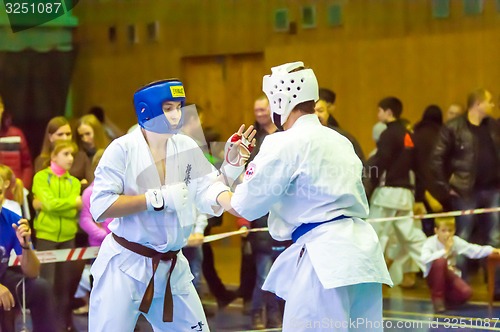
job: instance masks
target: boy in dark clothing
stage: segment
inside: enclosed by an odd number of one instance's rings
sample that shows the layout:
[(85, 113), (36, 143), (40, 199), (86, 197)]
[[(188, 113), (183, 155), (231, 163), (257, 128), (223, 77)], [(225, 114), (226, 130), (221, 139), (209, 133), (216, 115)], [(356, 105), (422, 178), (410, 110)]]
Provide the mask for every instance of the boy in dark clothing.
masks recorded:
[[(404, 220), (377, 222), (372, 224), (379, 238), (382, 248), (386, 254), (391, 277), (395, 285), (410, 286), (414, 285), (414, 274), (418, 269), (415, 264), (421, 269), (423, 269), (420, 259), (421, 249), (426, 237), (422, 230), (420, 225), (414, 222), (413, 215), (414, 196), (411, 190), (413, 186), (410, 179), (410, 171), (413, 167), (414, 147), (412, 137), (403, 124), (399, 121), (403, 106), (400, 100), (394, 97), (387, 97), (379, 102), (378, 113), (378, 119), (387, 125), (387, 129), (382, 133), (377, 144), (377, 153), (367, 161), (367, 169), (372, 173), (368, 178), (370, 188), (376, 188), (371, 196), (369, 218), (383, 218), (399, 216), (407, 216)], [(393, 245), (388, 246), (389, 240), (393, 240)], [(406, 274), (405, 279), (402, 274)]]

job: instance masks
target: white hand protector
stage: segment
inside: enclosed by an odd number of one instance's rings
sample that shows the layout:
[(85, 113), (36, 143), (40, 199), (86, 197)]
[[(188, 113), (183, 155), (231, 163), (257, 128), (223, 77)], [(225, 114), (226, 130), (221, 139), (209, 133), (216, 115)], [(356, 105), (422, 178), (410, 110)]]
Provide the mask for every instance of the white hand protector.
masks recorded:
[(187, 186), (184, 182), (181, 182), (173, 184), (161, 186), (161, 190), (165, 206), (169, 211), (180, 211), (186, 208), (188, 201), (188, 194), (189, 194)]
[(160, 211), (164, 209), (164, 201), (162, 193), (160, 189), (150, 189), (145, 193), (147, 208), (148, 211)]
[[(243, 135), (236, 133), (230, 137), (226, 143), (225, 148), (225, 155), (223, 164), (221, 168), (222, 173), (227, 177), (234, 181), (242, 174), (244, 170), (244, 166), (246, 162), (250, 156), (253, 146), (251, 142)], [(241, 140), (241, 143), (238, 145), (235, 143)]]

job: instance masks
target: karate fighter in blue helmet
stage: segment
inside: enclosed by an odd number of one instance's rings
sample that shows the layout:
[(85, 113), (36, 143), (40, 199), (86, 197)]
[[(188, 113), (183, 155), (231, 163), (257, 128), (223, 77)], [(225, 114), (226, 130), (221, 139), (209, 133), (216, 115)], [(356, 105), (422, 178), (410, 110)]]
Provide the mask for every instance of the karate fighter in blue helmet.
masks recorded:
[(94, 278), (94, 283), (90, 298), (89, 332), (132, 331), (140, 314), (144, 315), (155, 331), (210, 331), (199, 297), (193, 285), (188, 263), (180, 250), (185, 245), (193, 227), (196, 212), (220, 216), (223, 210), (216, 202), (216, 197), (225, 189), (229, 179), (235, 179), (242, 171), (255, 134), (251, 127), (243, 133), (244, 126), (233, 136), (226, 148), (227, 156), (221, 174), (211, 166), (194, 140), (187, 136), (179, 133), (183, 123), (185, 96), (183, 85), (178, 79), (151, 82), (134, 93), (134, 105), (139, 125), (134, 131), (113, 141), (105, 151), (96, 170), (90, 210), (96, 221), (115, 218), (108, 226), (112, 233), (105, 238), (91, 272)]
[(315, 331), (382, 331), (382, 284), (392, 285), (377, 236), (371, 225), (363, 220), (368, 214), (368, 204), (362, 183), (362, 164), (348, 139), (328, 127), (322, 126), (314, 111), (315, 102), (318, 98), (318, 82), (312, 69), (305, 68), (303, 62), (293, 62), (272, 68), (272, 73), (263, 77), (263, 90), (270, 101), (271, 117), (276, 126), (282, 130), (265, 138), (257, 155), (248, 166), (242, 183), (237, 186), (234, 192), (224, 191), (216, 199), (225, 210), (249, 220), (255, 220), (269, 212), (269, 232), (274, 239), (281, 241), (291, 239), (294, 243), (276, 259), (262, 288), (273, 293), (286, 300), (283, 323), (283, 332)]

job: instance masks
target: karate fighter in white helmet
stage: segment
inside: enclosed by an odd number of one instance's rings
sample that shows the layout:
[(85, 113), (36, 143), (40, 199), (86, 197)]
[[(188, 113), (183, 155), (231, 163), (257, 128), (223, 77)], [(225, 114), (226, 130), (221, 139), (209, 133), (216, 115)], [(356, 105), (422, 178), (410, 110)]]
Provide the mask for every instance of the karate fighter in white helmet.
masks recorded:
[(371, 225), (362, 220), (368, 216), (368, 205), (362, 182), (362, 163), (356, 155), (352, 145), (346, 138), (330, 128), (322, 126), (314, 111), (315, 102), (318, 98), (318, 84), (313, 70), (304, 68), (303, 62), (294, 62), (272, 68), (272, 73), (263, 77), (263, 90), (269, 99), (273, 121), (282, 131), (266, 137), (257, 156), (248, 166), (242, 183), (238, 185), (233, 193), (226, 191), (220, 194), (217, 199), (221, 206), (225, 209), (248, 220), (254, 220), (269, 212), (269, 232), (275, 240), (294, 240), (293, 244), (280, 255), (274, 263), (262, 289), (275, 293), (286, 301), (283, 324), (283, 332), (313, 331), (350, 331), (353, 327), (360, 331), (382, 331), (382, 284), (392, 285), (377, 237)]
[[(226, 148), (227, 155), (221, 175), (213, 168), (193, 139), (178, 133), (183, 123), (185, 96), (181, 81), (175, 79), (154, 82), (139, 89), (134, 95), (134, 103), (139, 125), (134, 131), (113, 141), (105, 151), (96, 170), (90, 210), (95, 220), (100, 221), (110, 217), (115, 218), (108, 226), (112, 233), (105, 238), (91, 272), (95, 280), (90, 298), (89, 332), (132, 331), (141, 312), (156, 331), (210, 331), (199, 297), (193, 285), (188, 263), (180, 250), (185, 245), (192, 230), (195, 219), (195, 207), (201, 213), (220, 215), (223, 209), (216, 202), (216, 197), (227, 188), (218, 179), (236, 178), (242, 170), (248, 155), (239, 153), (249, 151), (254, 133), (251, 127), (243, 134), (243, 125)], [(240, 138), (247, 143), (242, 145)]]

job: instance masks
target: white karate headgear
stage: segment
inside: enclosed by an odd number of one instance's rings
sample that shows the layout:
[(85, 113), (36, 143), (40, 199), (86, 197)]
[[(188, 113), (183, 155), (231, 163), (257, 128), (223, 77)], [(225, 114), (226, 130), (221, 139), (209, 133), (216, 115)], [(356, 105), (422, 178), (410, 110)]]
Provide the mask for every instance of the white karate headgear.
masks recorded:
[(272, 68), (272, 74), (263, 77), (263, 91), (267, 96), (270, 103), (271, 114), (271, 118), (274, 124), (280, 129), (288, 118), (295, 106), (303, 102), (310, 101), (317, 101), (319, 98), (318, 90), (319, 90), (317, 79), (312, 69), (305, 69), (294, 72), (291, 71), (304, 66), (303, 62), (295, 62), (285, 64)]

